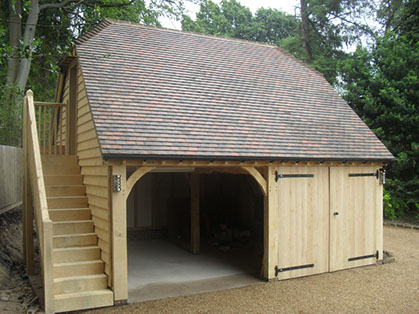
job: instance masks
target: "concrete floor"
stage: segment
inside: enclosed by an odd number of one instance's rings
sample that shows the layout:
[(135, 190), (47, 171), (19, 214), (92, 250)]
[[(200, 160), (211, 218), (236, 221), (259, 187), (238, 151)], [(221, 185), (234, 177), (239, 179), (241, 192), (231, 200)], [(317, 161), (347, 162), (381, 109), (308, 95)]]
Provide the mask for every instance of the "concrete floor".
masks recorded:
[(202, 247), (200, 255), (194, 255), (175, 245), (165, 240), (128, 240), (128, 280), (129, 302), (138, 302), (193, 294), (240, 287), (262, 283), (258, 278), (260, 266), (255, 255), (240, 249), (223, 252), (211, 247)]

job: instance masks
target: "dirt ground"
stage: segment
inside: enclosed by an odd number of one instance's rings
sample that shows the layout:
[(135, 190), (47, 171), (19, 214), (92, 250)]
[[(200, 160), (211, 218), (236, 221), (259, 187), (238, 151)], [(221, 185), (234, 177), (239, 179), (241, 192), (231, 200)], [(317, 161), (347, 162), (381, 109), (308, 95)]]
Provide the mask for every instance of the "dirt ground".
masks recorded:
[(20, 208), (17, 208), (0, 216), (0, 313), (23, 313), (27, 311), (35, 311), (39, 309), (37, 297), (32, 292), (28, 278), (25, 274), (25, 270), (22, 264), (22, 217)]
[(272, 283), (266, 283), (248, 287), (195, 295), (140, 303), (85, 312), (90, 314), (97, 313), (241, 313), (270, 313), (275, 312), (294, 313), (343, 312), (348, 313), (371, 312), (394, 313), (419, 313), (419, 231), (415, 230), (390, 227), (384, 227), (384, 249), (395, 254), (396, 263), (369, 266), (336, 272)]

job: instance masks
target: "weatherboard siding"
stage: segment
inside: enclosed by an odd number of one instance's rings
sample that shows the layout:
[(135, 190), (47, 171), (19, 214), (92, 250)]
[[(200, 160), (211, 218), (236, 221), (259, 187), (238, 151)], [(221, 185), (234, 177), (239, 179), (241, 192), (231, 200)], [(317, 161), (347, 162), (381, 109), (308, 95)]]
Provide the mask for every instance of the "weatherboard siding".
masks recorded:
[(77, 113), (77, 153), (80, 165), (89, 205), (91, 211), (96, 233), (98, 237), (98, 244), (101, 250), (101, 258), (105, 263), (105, 273), (109, 276), (108, 285), (111, 286), (111, 245), (110, 232), (111, 228), (110, 223), (109, 186), (109, 168), (103, 162), (95, 128), (87, 96), (83, 78), (80, 68), (78, 68), (78, 79), (77, 102), (78, 106)]

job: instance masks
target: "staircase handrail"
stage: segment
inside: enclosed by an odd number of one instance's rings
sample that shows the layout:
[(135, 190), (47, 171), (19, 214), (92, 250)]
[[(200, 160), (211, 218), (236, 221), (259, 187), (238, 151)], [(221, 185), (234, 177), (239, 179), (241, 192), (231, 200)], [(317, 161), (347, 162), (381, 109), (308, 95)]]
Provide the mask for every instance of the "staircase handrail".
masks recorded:
[(35, 114), (37, 118), (37, 128), (40, 150), (42, 155), (69, 155), (69, 145), (66, 144), (70, 141), (69, 133), (70, 131), (67, 117), (68, 115), (68, 103), (44, 102), (34, 102), (35, 110)]
[(33, 96), (33, 92), (29, 89), (24, 100), (24, 132), (26, 147), (24, 150), (27, 161), (28, 172), (28, 178), (32, 199), (36, 226), (40, 250), (40, 258), (44, 289), (44, 304), (46, 313), (54, 313), (54, 286), (52, 253), (53, 247), (53, 224), (49, 216), (47, 199), (46, 194), (40, 149)]

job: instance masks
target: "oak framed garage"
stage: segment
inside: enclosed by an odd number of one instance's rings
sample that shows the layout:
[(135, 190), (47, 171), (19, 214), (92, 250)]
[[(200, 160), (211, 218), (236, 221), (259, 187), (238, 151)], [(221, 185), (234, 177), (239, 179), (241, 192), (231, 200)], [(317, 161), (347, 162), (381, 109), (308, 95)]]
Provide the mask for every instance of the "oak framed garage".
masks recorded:
[(199, 176), (213, 172), (246, 175), (253, 179), (263, 196), (263, 257), (260, 274), (265, 281), (281, 280), (373, 264), (382, 260), (383, 240), (382, 186), (385, 179), (384, 166), (394, 157), (320, 74), (276, 46), (150, 27), (120, 21), (106, 20), (77, 41), (70, 54), (60, 62), (61, 73), (54, 103), (33, 102), (33, 92), (28, 92), (25, 102), (25, 207), (25, 257), (28, 273), (33, 273), (33, 253), (31, 225), (34, 215), (40, 242), (41, 266), (47, 313), (113, 305), (126, 302), (128, 295), (127, 248), (127, 199), (136, 183), (146, 175), (158, 171), (186, 171), (190, 192), (190, 251), (199, 255), (200, 235), (200, 196)]

